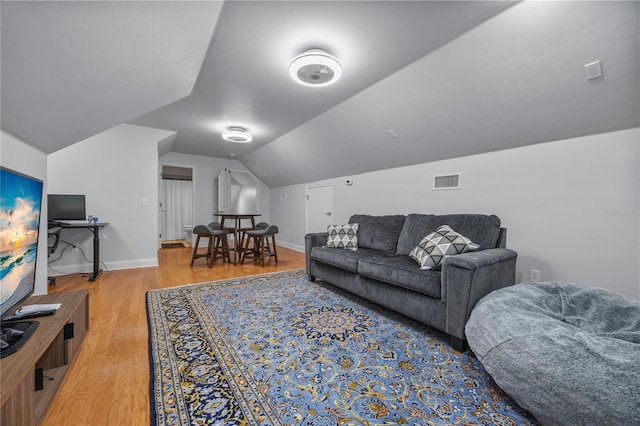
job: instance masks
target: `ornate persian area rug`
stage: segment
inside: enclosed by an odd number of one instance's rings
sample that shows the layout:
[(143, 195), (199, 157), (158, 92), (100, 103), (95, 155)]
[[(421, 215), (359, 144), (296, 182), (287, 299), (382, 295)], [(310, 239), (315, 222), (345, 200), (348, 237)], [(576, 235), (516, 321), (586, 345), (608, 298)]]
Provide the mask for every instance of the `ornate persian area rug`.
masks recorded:
[(150, 291), (146, 294), (149, 330), (151, 422), (156, 425), (214, 424), (223, 425), (412, 425), (457, 424), (532, 425), (536, 420), (499, 389), (477, 359), (468, 351), (460, 353), (452, 349), (442, 333), (326, 284), (309, 282), (303, 270), (298, 270)]

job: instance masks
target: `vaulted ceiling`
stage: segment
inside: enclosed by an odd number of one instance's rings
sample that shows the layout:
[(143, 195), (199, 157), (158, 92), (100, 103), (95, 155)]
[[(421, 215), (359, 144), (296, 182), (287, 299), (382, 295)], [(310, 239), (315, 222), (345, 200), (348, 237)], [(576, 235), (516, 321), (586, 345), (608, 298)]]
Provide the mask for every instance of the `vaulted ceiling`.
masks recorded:
[[(293, 184), (639, 126), (640, 122), (639, 17), (638, 2), (354, 1), (274, 1), (16, 2), (0, 3), (2, 56), (1, 71), (2, 129), (49, 154), (123, 122), (177, 132), (166, 150), (199, 155), (238, 159), (271, 187)], [(291, 58), (310, 48), (320, 48), (337, 57), (343, 64), (343, 77), (332, 86), (307, 88), (290, 80), (287, 67)], [(255, 136), (251, 144), (234, 144), (223, 140), (219, 133), (232, 125), (245, 127)], [(587, 81), (583, 65), (600, 60), (605, 76)]]

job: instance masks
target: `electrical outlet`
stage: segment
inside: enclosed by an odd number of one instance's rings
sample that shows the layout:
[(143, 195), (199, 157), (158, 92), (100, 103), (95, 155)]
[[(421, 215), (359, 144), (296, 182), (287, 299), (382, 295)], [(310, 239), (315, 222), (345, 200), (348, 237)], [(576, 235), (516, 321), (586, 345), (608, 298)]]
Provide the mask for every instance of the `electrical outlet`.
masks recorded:
[(78, 247), (74, 245), (72, 248), (72, 252), (77, 252), (79, 251), (79, 247)]
[(531, 269), (529, 271), (529, 281), (532, 282), (540, 282), (541, 275), (539, 270)]

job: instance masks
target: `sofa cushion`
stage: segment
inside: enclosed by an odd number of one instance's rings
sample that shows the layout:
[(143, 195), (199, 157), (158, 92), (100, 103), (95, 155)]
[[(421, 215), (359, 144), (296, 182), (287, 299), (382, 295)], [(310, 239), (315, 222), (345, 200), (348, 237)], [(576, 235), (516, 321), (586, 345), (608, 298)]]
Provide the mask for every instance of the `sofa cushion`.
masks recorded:
[(455, 230), (479, 245), (481, 250), (492, 248), (496, 248), (499, 236), (501, 223), (499, 218), (494, 215), (462, 214), (440, 215), (409, 214), (406, 219), (398, 241), (396, 253), (400, 255), (409, 255), (422, 239), (441, 225), (448, 225)]
[(327, 228), (327, 242), (326, 246), (332, 248), (338, 248), (356, 250), (358, 249), (358, 240), (357, 235), (358, 227), (358, 223), (349, 223), (351, 224), (339, 225), (329, 225)]
[(411, 252), (421, 240), (424, 237), (435, 230), (438, 226), (435, 215), (419, 214), (409, 214), (406, 218), (404, 225), (399, 237), (396, 254), (401, 255), (408, 256)]
[(315, 260), (341, 268), (353, 273), (357, 273), (359, 260), (365, 257), (369, 257), (379, 255), (384, 255), (384, 253), (368, 249), (360, 249), (356, 251), (325, 247), (313, 247), (311, 251), (311, 259)]
[(441, 298), (441, 273), (436, 271), (421, 270), (412, 259), (406, 256), (395, 256), (381, 256), (365, 257), (361, 259), (358, 265), (358, 273), (363, 276), (381, 281), (386, 282), (437, 298)]
[(419, 264), (421, 269), (434, 269), (439, 268), (445, 257), (460, 254), (478, 249), (480, 246), (456, 231), (447, 225), (442, 225), (433, 232), (423, 238), (420, 242), (411, 252), (409, 256)]
[(399, 236), (404, 224), (405, 216), (401, 215), (381, 216), (373, 216), (356, 214), (350, 218), (349, 223), (358, 223), (358, 244), (359, 248), (378, 250), (395, 255)]

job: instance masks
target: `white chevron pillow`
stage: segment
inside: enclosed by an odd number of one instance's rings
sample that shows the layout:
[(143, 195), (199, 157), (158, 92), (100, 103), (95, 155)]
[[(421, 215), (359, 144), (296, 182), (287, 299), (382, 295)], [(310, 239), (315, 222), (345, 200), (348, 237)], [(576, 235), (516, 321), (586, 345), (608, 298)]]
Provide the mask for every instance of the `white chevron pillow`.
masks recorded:
[(327, 242), (326, 247), (347, 249), (356, 250), (358, 249), (358, 238), (357, 240), (358, 223), (351, 223), (353, 224), (335, 225), (331, 225), (327, 227)]
[(442, 225), (433, 232), (422, 239), (420, 243), (410, 252), (409, 256), (415, 260), (423, 270), (435, 269), (440, 266), (445, 257), (460, 254), (480, 248), (480, 245), (474, 243), (469, 239), (458, 233), (447, 225)]

